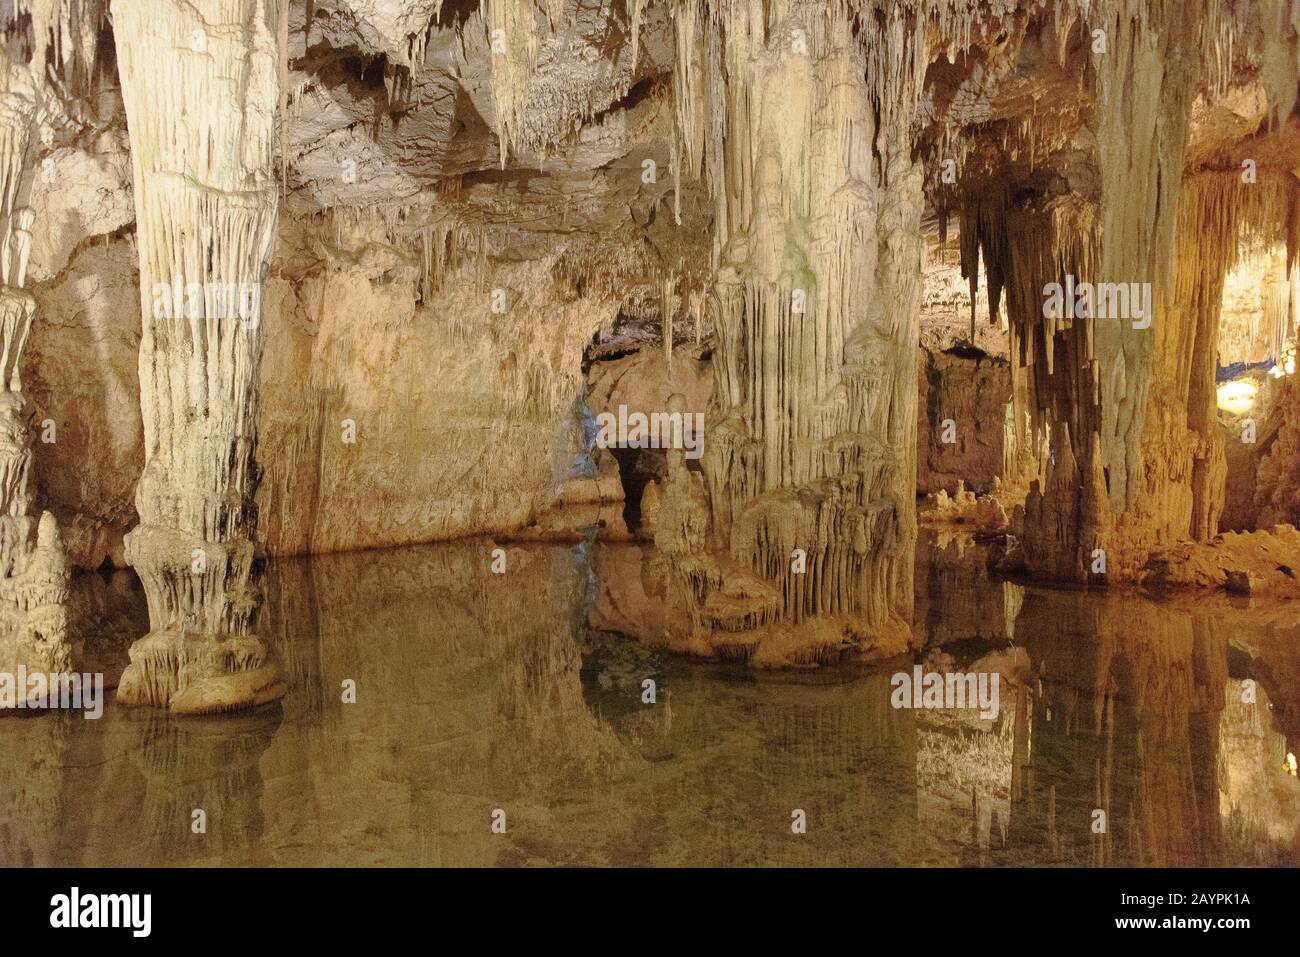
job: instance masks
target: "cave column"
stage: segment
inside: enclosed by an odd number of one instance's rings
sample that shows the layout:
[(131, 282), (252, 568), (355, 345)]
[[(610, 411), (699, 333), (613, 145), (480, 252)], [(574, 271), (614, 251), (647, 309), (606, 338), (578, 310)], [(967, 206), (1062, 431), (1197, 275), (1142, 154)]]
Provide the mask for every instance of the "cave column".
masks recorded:
[(262, 284), (276, 234), (279, 202), (274, 157), (276, 115), (283, 85), (287, 0), (134, 0), (114, 7), (114, 30), (131, 146), (140, 266), (142, 337), (139, 360), (145, 463), (135, 498), (141, 524), (126, 537), (127, 558), (145, 584), (152, 631), (132, 646), (117, 700), (187, 713), (234, 710), (279, 698), (285, 691), (277, 662), (255, 630), (261, 602), (254, 497), (260, 473), (255, 457)]
[(33, 446), (32, 411), (23, 390), (22, 359), (37, 313), (36, 301), (24, 288), (35, 223), (34, 210), (18, 203), (29, 187), (31, 134), (48, 100), (44, 74), (49, 25), (42, 20), (33, 24), (35, 49), (28, 65), (12, 60), (9, 53), (0, 51), (0, 671), (15, 675), (21, 666), (30, 672), (65, 673), (73, 670), (74, 645), (69, 630), (67, 603), (70, 573), (56, 520), (51, 513), (35, 515), (36, 497), (32, 484)]
[(911, 156), (910, 128), (926, 52), (917, 23), (896, 5), (857, 12), (843, 3), (729, 1), (714, 5), (685, 5), (678, 22), (678, 134), (689, 170), (703, 169), (715, 203), (715, 281), (708, 301), (716, 332), (714, 415), (706, 435), (704, 463), (711, 511), (711, 546), (724, 554), (722, 578), (734, 567), (756, 576), (774, 593), (774, 605), (757, 620), (791, 633), (794, 626), (836, 616), (861, 640), (890, 633), (905, 646), (911, 611), (915, 534), (916, 355), (921, 247), (922, 176)]
[[(1213, 534), (1222, 505), (1223, 455), (1205, 428), (1204, 389), (1194, 389), (1191, 369), (1213, 359), (1212, 327), (1192, 316), (1176, 290), (1174, 256), (1192, 104), (1205, 76), (1208, 46), (1218, 37), (1207, 27), (1204, 0), (1108, 0), (1086, 16), (1095, 83), (1094, 141), (1089, 160), (1100, 187), (1095, 199), (1063, 194), (997, 218), (1005, 231), (1009, 259), (993, 255), (995, 272), (1008, 278), (1008, 307), (1021, 375), (1028, 382), (1035, 420), (1050, 445), (1045, 487), (1032, 489), (1018, 521), (1027, 571), (1048, 579), (1134, 578), (1156, 544)], [(1048, 287), (1067, 290), (1064, 297), (1049, 307)], [(962, 230), (983, 225), (964, 211)], [(978, 237), (986, 254), (997, 246)], [(964, 269), (974, 265), (964, 249)]]

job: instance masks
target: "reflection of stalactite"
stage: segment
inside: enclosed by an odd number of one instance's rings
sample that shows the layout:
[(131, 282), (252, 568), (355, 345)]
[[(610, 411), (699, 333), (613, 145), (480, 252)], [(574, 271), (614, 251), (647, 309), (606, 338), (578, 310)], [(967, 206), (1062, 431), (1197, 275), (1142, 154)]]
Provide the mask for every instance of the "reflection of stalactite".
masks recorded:
[(326, 706), (327, 696), (333, 696), (333, 689), (329, 686), (321, 657), (320, 602), (311, 560), (281, 559), (271, 563), (266, 578), (266, 600), (262, 619), (268, 639), (282, 667), (286, 683), (291, 693), (284, 706), (289, 713), (320, 721), (338, 713)]
[(1271, 702), (1262, 688), (1256, 685), (1248, 691), (1245, 682), (1230, 678), (1225, 694), (1226, 705), (1218, 724), (1219, 749), (1217, 775), (1212, 783), (1216, 798), (1220, 796), (1225, 846), (1244, 864), (1286, 864), (1284, 859), (1270, 860), (1266, 850), (1270, 845), (1290, 849), (1292, 855), (1300, 855), (1300, 827), (1290, 810), (1300, 805), (1300, 783), (1283, 768), (1288, 751), (1286, 737), (1270, 727)]
[[(694, 667), (674, 667), (660, 680), (660, 702), (652, 708), (641, 705), (629, 689), (592, 695), (596, 712), (609, 721), (620, 738), (644, 747), (649, 715), (671, 703), (672, 725), (654, 730), (655, 759), (613, 787), (615, 832), (634, 840), (650, 822), (667, 823), (678, 840), (653, 842), (636, 861), (644, 865), (766, 866), (889, 865), (914, 864), (941, 835), (918, 832), (917, 738), (915, 713), (890, 707), (886, 675), (825, 683), (768, 679), (756, 683), (719, 681)], [(619, 668), (618, 658), (636, 659), (617, 639), (601, 661), (606, 672)], [(806, 812), (807, 833), (792, 834), (793, 811)], [(743, 721), (719, 721), (719, 715), (744, 714)]]
[(951, 641), (978, 638), (993, 644), (1005, 643), (1014, 638), (1016, 616), (1023, 598), (1023, 587), (1010, 582), (991, 583), (986, 569), (987, 553), (976, 546), (971, 535), (958, 533), (950, 538), (924, 530), (917, 545), (917, 604), (914, 629), (920, 631), (927, 646), (939, 646)]
[[(276, 562), (271, 571), (266, 626), (283, 658), (291, 689), (283, 705), (287, 720), (263, 766), (273, 785), (265, 800), (282, 811), (270, 825), (272, 841), (319, 840), (327, 859), (356, 863), (357, 847), (374, 844), (373, 834), (402, 830), (400, 861), (413, 864), (482, 864), (514, 859), (514, 831), (549, 833), (557, 824), (536, 796), (575, 786), (582, 793), (600, 793), (628, 756), (583, 702), (579, 674), (581, 660), (571, 625), (583, 601), (585, 581), (564, 551), (509, 548), (504, 575), (492, 573), (491, 542), (471, 541), (374, 553), (313, 556), (309, 563)], [(504, 807), (511, 822), (505, 839), (489, 833), (489, 813)], [(346, 797), (361, 779), (374, 796), (362, 809)], [(341, 701), (342, 682), (355, 682), (356, 704)], [(328, 776), (311, 773), (321, 764), (342, 770)], [(393, 851), (385, 843), (381, 860), (393, 864)], [(313, 764), (303, 768), (304, 754), (314, 755)]]
[[(1001, 685), (999, 718), (892, 708), (889, 673), (803, 673), (744, 679), (579, 627), (590, 610), (582, 552), (547, 548), (508, 548), (506, 575), (491, 572), (491, 542), (467, 542), (382, 552), (320, 556), (271, 570), (265, 627), (283, 658), (291, 689), (282, 705), (220, 720), (186, 719), (111, 707), (99, 723), (63, 714), (0, 723), (0, 864), (411, 864), (570, 863), (633, 865), (1181, 863), (1293, 863), (1295, 779), (1279, 781), (1282, 740), (1271, 730), (1268, 698), (1243, 711), (1240, 683), (1227, 680), (1224, 620), (1161, 605), (1027, 589), (1016, 631), (1037, 674), (1029, 682)], [(1286, 654), (1290, 617), (1260, 622), (1234, 615), (1236, 636)], [(1109, 834), (1092, 835), (1090, 814), (1107, 809)], [(492, 809), (507, 811), (507, 834), (489, 833)], [(208, 812), (207, 835), (189, 830), (194, 809)], [(790, 833), (795, 809), (807, 813), (807, 834)], [(344, 679), (355, 681), (356, 704), (339, 700)], [(658, 683), (654, 705), (641, 697), (647, 676)]]
[[(987, 865), (991, 851), (1005, 844), (1005, 828), (1010, 816), (1009, 798), (1013, 775), (1014, 713), (1024, 689), (1003, 686), (1000, 692), (1000, 718), (989, 723), (959, 712), (922, 713), (918, 716), (917, 789), (924, 798), (917, 821), (924, 832), (948, 832), (961, 853), (933, 861), (942, 864)], [(956, 824), (963, 818), (970, 820), (966, 829)]]
[[(773, 856), (770, 861), (785, 866), (822, 866), (832, 861), (851, 862), (868, 847), (868, 859), (883, 864), (906, 864), (919, 849), (915, 825), (917, 810), (917, 733), (914, 713), (889, 707), (888, 676), (881, 674), (856, 683), (851, 689), (831, 686), (816, 691), (796, 684), (800, 693), (787, 701), (781, 689), (760, 687), (754, 690), (762, 697), (756, 713), (756, 747), (752, 773), (762, 784), (762, 793), (752, 798), (751, 820), (764, 821), (760, 808), (772, 806), (773, 838), (746, 852), (750, 862), (766, 844)], [(790, 808), (806, 809), (817, 837), (810, 842), (786, 841), (777, 826), (788, 832)], [(896, 835), (890, 847), (880, 848), (881, 835)], [(828, 844), (848, 845), (835, 853)]]
[[(265, 803), (279, 812), (267, 821), (266, 842), (290, 862), (303, 842), (312, 844), (311, 860), (429, 864), (552, 863), (673, 864), (862, 862), (907, 863), (915, 814), (913, 714), (890, 708), (885, 677), (823, 686), (721, 682), (690, 668), (661, 677), (657, 704), (641, 703), (642, 663), (626, 665), (622, 683), (593, 705), (579, 678), (583, 662), (571, 623), (586, 606), (587, 577), (571, 556), (556, 549), (509, 548), (504, 576), (491, 573), (491, 543), (472, 541), (378, 553), (317, 556), (311, 559), (325, 715), (311, 721), (295, 720), (297, 685), (284, 703), (286, 720), (262, 763)], [(268, 633), (310, 643), (301, 622), (276, 623), (278, 613), (302, 614), (301, 607), (268, 601)], [(811, 821), (808, 836), (791, 835), (791, 810), (806, 806)], [(499, 806), (509, 815), (506, 835), (491, 835), (488, 814)], [(356, 681), (357, 704), (339, 702), (339, 682)], [(752, 718), (719, 723), (720, 713)], [(648, 831), (678, 836), (646, 841)], [(370, 797), (355, 801), (358, 786)]]

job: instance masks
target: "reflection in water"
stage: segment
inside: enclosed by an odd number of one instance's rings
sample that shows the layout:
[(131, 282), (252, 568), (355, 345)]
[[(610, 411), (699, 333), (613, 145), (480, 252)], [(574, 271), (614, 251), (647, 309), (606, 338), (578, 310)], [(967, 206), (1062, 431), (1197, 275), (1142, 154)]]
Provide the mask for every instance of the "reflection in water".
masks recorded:
[[(476, 542), (272, 563), (261, 629), (274, 645), (291, 690), (282, 702), (243, 715), (186, 719), (110, 704), (100, 722), (61, 713), (0, 719), (0, 864), (463, 865), (519, 864), (704, 865), (1185, 865), (1300, 862), (1300, 783), (1283, 769), (1287, 751), (1296, 751), (1295, 703), (1280, 693), (1296, 669), (1297, 625), (1281, 613), (1032, 588), (987, 581), (982, 549), (956, 539), (920, 549), (916, 617), (921, 659), (931, 670), (996, 671), (1002, 676), (1000, 712), (898, 710), (890, 706), (890, 667), (770, 674), (676, 658), (587, 623), (593, 607), (633, 608), (619, 590), (643, 559), (634, 545), (510, 548), (506, 575), (491, 574), (491, 543)], [(139, 615), (140, 594), (117, 587), (117, 604), (99, 597), (86, 653), (111, 662), (116, 640), (109, 617)], [(807, 834), (791, 833), (793, 810), (807, 812)], [(507, 833), (491, 833), (492, 812), (506, 811)], [(192, 832), (195, 809), (206, 813), (206, 833)], [(1096, 810), (1107, 814), (1104, 833), (1093, 833)], [(348, 682), (355, 683), (355, 704), (342, 700)], [(651, 678), (657, 703), (642, 704)]]

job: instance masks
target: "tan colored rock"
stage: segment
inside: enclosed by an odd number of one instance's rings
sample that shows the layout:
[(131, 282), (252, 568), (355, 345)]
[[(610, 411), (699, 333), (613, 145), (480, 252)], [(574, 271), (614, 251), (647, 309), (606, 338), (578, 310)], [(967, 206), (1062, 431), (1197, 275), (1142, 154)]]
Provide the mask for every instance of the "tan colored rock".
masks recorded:
[(27, 389), (35, 408), (33, 417), (36, 434), (34, 475), (45, 504), (60, 517), (65, 546), (71, 563), (82, 569), (97, 569), (106, 559), (123, 568), (122, 535), (137, 522), (134, 495), (144, 460), (139, 394), (138, 353), (140, 341), (139, 294), (134, 253), (126, 242), (92, 243), (79, 250), (59, 278), (33, 290), (41, 318), (33, 330), (29, 345)]
[(994, 480), (1005, 475), (1009, 457), (1013, 456), (1014, 434), (1010, 424), (1011, 372), (1007, 362), (976, 351), (951, 350), (937, 353), (922, 352), (919, 364), (917, 494), (927, 494), (941, 489), (953, 489), (959, 481), (979, 492), (991, 491)]
[(92, 238), (110, 235), (133, 222), (135, 214), (132, 202), (130, 160), (125, 143), (114, 137), (105, 137), (97, 146), (100, 151), (93, 152), (67, 147), (57, 148), (44, 159), (33, 177), (29, 205), (38, 228), (33, 230), (27, 276), (29, 282), (40, 283), (55, 279), (67, 268), (80, 247)]
[(1233, 594), (1270, 598), (1300, 598), (1300, 533), (1292, 525), (1279, 525), (1271, 529), (1242, 533), (1228, 532), (1208, 542), (1186, 542), (1154, 553), (1141, 580), (1149, 587), (1193, 587), (1205, 589), (1223, 589)]
[[(300, 289), (273, 279), (269, 284), (259, 423), (259, 449), (266, 463), (258, 495), (261, 539), (272, 554), (295, 554), (390, 546), (524, 528), (551, 505), (584, 450), (578, 405), (582, 389), (581, 348), (612, 315), (613, 304), (597, 298), (556, 304), (545, 262), (498, 269), (490, 279), (468, 267), (418, 306), (412, 281), (387, 282), (356, 267), (306, 279)], [(492, 313), (493, 288), (503, 291), (505, 313)]]

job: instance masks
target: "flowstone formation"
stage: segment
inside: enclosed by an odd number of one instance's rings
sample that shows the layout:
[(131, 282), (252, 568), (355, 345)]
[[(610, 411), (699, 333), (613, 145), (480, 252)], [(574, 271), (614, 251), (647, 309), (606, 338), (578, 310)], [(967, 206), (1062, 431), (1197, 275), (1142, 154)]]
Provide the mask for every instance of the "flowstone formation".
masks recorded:
[(255, 495), (260, 473), (254, 458), (261, 341), (261, 288), (275, 236), (279, 204), (275, 171), (276, 113), (281, 98), (287, 7), (284, 0), (203, 0), (182, 6), (160, 0), (116, 6), (114, 28), (132, 152), (143, 331), (139, 361), (146, 464), (135, 494), (140, 524), (126, 539), (126, 557), (142, 580), (149, 602), (151, 632), (132, 646), (117, 700), (184, 713), (227, 711), (275, 700), (285, 692), (277, 662), (256, 629), (260, 601)]

